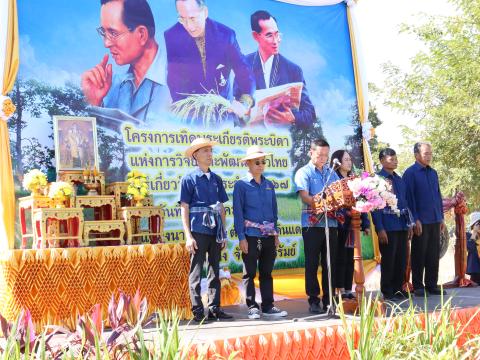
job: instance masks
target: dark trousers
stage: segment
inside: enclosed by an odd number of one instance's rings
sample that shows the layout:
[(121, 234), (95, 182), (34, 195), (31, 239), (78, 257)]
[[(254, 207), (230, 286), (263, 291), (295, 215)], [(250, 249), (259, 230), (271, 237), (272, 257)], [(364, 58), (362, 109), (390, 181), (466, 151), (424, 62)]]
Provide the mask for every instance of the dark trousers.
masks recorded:
[[(321, 227), (302, 227), (302, 235), (304, 243), (305, 265), (305, 278), (306, 292), (309, 304), (315, 303), (319, 303), (320, 288), (317, 276), (319, 263), (321, 263), (322, 269), (322, 301), (324, 306), (329, 305), (328, 267), (327, 266), (327, 248), (326, 243), (325, 228)], [(332, 280), (332, 287), (335, 282), (334, 276), (336, 267), (335, 266), (337, 244), (337, 228), (333, 227), (329, 229), (329, 238)]]
[(246, 290), (246, 303), (249, 308), (255, 307), (260, 308), (255, 300), (255, 289), (254, 280), (256, 276), (257, 264), (258, 263), (260, 290), (262, 301), (261, 307), (263, 312), (270, 310), (273, 306), (273, 283), (272, 272), (277, 252), (275, 245), (275, 240), (273, 236), (265, 237), (257, 237), (245, 236), (248, 243), (248, 254), (242, 254), (243, 264), (243, 284)]
[(397, 292), (401, 291), (405, 274), (406, 266), (406, 258), (408, 235), (408, 231), (387, 231), (388, 244), (379, 244), (379, 246), (382, 258), (381, 263), (381, 282), (380, 280), (382, 294), (389, 296), (393, 296)]
[(345, 245), (350, 232), (338, 228), (338, 236), (336, 254), (335, 267), (336, 265), (334, 288), (343, 288), (346, 290), (352, 290), (354, 266), (353, 256), (354, 250), (353, 248), (347, 247)]
[(208, 307), (211, 309), (220, 306), (220, 291), (221, 289), (219, 277), (219, 266), (221, 251), (221, 244), (216, 242), (216, 236), (192, 232), (192, 234), (197, 244), (198, 249), (195, 250), (195, 254), (192, 254), (190, 258), (189, 289), (192, 306), (192, 312), (197, 313), (203, 313), (204, 309), (201, 297), (201, 275), (206, 256), (208, 253), (208, 270), (207, 274), (208, 288)]
[(419, 236), (413, 236), (411, 247), (411, 257), (412, 281), (414, 289), (424, 289), (422, 288), (432, 289), (437, 287), (439, 264), (440, 240), (440, 223), (433, 224), (422, 224), (422, 234)]

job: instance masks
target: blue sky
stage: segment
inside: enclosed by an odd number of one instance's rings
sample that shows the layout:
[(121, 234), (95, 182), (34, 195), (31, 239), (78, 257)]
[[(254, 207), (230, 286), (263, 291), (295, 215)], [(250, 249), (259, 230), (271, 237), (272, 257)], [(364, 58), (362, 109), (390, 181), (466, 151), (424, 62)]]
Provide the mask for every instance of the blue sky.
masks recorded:
[[(243, 52), (250, 53), (256, 49), (256, 45), (251, 36), (249, 17), (252, 12), (260, 9), (269, 10), (277, 19), (279, 28), (284, 35), (280, 51), (285, 56), (302, 67), (310, 95), (323, 125), (326, 136), (338, 144), (344, 136), (349, 134), (350, 107), (355, 100), (355, 94), (348, 28), (344, 4), (320, 7), (304, 7), (282, 3), (271, 0), (207, 0), (210, 17), (231, 27), (236, 31), (238, 41)], [(21, 59), (20, 76), (27, 78), (35, 78), (59, 85), (67, 81), (79, 82), (81, 73), (98, 63), (103, 55), (107, 52), (95, 30), (99, 25), (99, 15), (100, 1), (70, 0), (56, 0), (42, 1), (24, 0), (18, 2)], [(150, 1), (156, 22), (157, 32), (156, 39), (163, 44), (163, 31), (175, 23), (177, 16), (173, 0), (154, 0)]]

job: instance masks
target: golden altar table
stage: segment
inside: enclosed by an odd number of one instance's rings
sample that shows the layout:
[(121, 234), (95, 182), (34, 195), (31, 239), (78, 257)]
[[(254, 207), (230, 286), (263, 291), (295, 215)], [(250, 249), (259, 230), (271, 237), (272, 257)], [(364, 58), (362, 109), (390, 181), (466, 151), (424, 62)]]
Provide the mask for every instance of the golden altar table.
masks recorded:
[(189, 254), (183, 245), (175, 244), (147, 244), (128, 246), (68, 248), (56, 248), (33, 250), (10, 250), (0, 255), (0, 313), (10, 321), (14, 321), (22, 309), (29, 309), (38, 330), (46, 324), (63, 324), (72, 327), (77, 316), (88, 311), (97, 303), (102, 304), (104, 320), (106, 320), (108, 303), (112, 295), (117, 296), (119, 291), (133, 296), (137, 290), (147, 298), (149, 311), (178, 309), (183, 319), (191, 316), (188, 288)]

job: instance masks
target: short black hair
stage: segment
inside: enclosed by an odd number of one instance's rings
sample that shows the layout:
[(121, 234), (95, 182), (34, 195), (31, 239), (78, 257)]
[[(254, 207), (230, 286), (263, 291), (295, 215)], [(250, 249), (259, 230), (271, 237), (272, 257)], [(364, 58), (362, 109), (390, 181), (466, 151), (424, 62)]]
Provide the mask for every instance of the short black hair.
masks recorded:
[(260, 20), (267, 20), (271, 18), (272, 18), (277, 22), (276, 18), (269, 13), (268, 11), (263, 10), (259, 10), (257, 11), (251, 15), (251, 27), (252, 31), (254, 31), (258, 33), (261, 33), (262, 29), (259, 24)]
[(385, 148), (381, 150), (380, 149), (379, 156), (379, 160), (381, 160), (385, 158), (387, 156), (392, 156), (396, 155), (396, 153), (394, 149), (390, 148)]
[(312, 149), (319, 147), (330, 147), (329, 143), (324, 139), (320, 138), (319, 138), (312, 141), (310, 147)]
[[(195, 0), (197, 4), (199, 7), (203, 7), (206, 6), (205, 0)], [(175, 4), (179, 1), (187, 1), (185, 0), (175, 0)]]
[(153, 15), (150, 6), (146, 0), (100, 0), (102, 6), (110, 2), (115, 1), (121, 1), (123, 4), (122, 18), (123, 22), (127, 28), (131, 31), (135, 29), (139, 26), (146, 26), (150, 38), (155, 37), (155, 23)]
[(431, 144), (427, 142), (421, 141), (422, 142), (418, 142), (414, 144), (414, 149), (413, 147), (414, 153), (415, 154), (419, 154), (420, 152), (421, 147), (424, 145), (430, 146), (431, 148)]

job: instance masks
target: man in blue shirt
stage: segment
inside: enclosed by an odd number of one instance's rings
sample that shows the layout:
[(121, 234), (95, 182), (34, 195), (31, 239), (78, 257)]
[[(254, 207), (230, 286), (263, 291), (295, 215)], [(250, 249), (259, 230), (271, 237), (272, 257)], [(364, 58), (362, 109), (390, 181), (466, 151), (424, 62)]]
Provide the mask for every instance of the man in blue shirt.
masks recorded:
[(193, 313), (195, 321), (200, 322), (205, 320), (204, 309), (201, 297), (201, 272), (208, 252), (208, 319), (231, 319), (232, 317), (224, 312), (220, 307), (220, 294), (221, 288), (219, 276), (219, 266), (221, 251), (225, 246), (227, 241), (225, 227), (225, 210), (223, 205), (228, 199), (222, 180), (219, 176), (212, 172), (209, 167), (212, 163), (212, 147), (219, 143), (203, 138), (196, 138), (185, 152), (185, 156), (194, 158), (198, 164), (198, 168), (182, 178), (180, 199), (182, 224), (184, 229), (187, 250), (191, 253), (191, 265), (189, 277), (189, 287)]
[(419, 142), (414, 145), (414, 153), (416, 162), (405, 171), (403, 178), (406, 184), (408, 205), (413, 215), (415, 225), (411, 248), (411, 257), (412, 279), (415, 295), (422, 297), (429, 294), (440, 295), (443, 291), (437, 286), (439, 265), (440, 231), (444, 229), (442, 199), (437, 172), (430, 165), (432, 158), (432, 148), (429, 143)]
[(248, 314), (249, 319), (260, 319), (260, 312), (259, 307), (255, 300), (255, 288), (254, 281), (256, 274), (258, 260), (260, 288), (263, 315), (269, 317), (287, 317), (287, 312), (281, 310), (274, 306), (272, 272), (279, 243), (278, 233), (276, 228), (278, 219), (277, 204), (273, 183), (262, 175), (265, 169), (266, 161), (265, 157), (271, 155), (258, 146), (253, 146), (247, 149), (247, 155), (242, 159), (246, 164), (249, 170), (246, 176), (235, 183), (233, 195), (234, 227), (237, 234), (244, 264), (243, 271), (243, 283), (246, 290), (246, 302), (249, 309)]
[(155, 39), (155, 23), (151, 9), (146, 0), (101, 0), (101, 26), (97, 30), (104, 42), (104, 46), (109, 49), (113, 59), (120, 66), (129, 65), (127, 72), (112, 76), (112, 64), (108, 64), (109, 56), (105, 55), (96, 66), (82, 74), (81, 85), (85, 97), (88, 103), (93, 106), (91, 112), (104, 116), (105, 126), (112, 129), (116, 129), (122, 120), (97, 107), (118, 109), (142, 122), (158, 121), (158, 116), (168, 110), (171, 100), (165, 79), (164, 68), (161, 64), (159, 46)]
[(411, 239), (412, 234), (413, 220), (407, 204), (405, 183), (402, 179), (395, 171), (398, 165), (396, 153), (392, 148), (385, 148), (380, 151), (379, 155), (379, 159), (382, 165), (382, 169), (378, 174), (391, 183), (393, 192), (396, 196), (398, 201), (397, 206), (399, 213), (396, 214), (389, 206), (383, 209), (377, 210), (372, 212), (372, 217), (379, 241), (380, 252), (382, 256), (381, 271), (381, 291), (385, 300), (391, 300), (395, 297), (400, 298), (404, 298), (408, 296), (402, 289), (403, 281), (405, 273), (406, 263), (407, 241)]
[[(178, 15), (178, 22), (164, 32), (167, 57), (167, 83), (174, 103), (191, 95), (214, 93), (229, 100), (231, 104), (229, 110), (240, 118), (245, 117), (254, 103), (252, 95), (255, 89), (254, 81), (237, 41), (235, 31), (225, 25), (211, 19), (208, 10), (205, 0), (175, 0), (175, 4)], [(239, 82), (240, 90), (235, 98), (231, 98), (231, 86), (230, 77), (232, 73), (241, 78)], [(192, 119), (194, 124), (201, 124), (201, 115), (196, 119)]]
[[(328, 185), (335, 181), (339, 180), (338, 176), (328, 165), (329, 152), (330, 148), (328, 142), (322, 139), (317, 139), (312, 142), (309, 152), (310, 160), (308, 164), (298, 170), (295, 176), (295, 185), (303, 203), (303, 207), (301, 219), (302, 229), (302, 235), (304, 243), (305, 265), (305, 275), (306, 293), (308, 297), (309, 309), (311, 313), (320, 313), (327, 310), (329, 304), (329, 292), (326, 239), (325, 229), (327, 216), (329, 231), (329, 242), (332, 278), (335, 271), (335, 264), (331, 261), (335, 258), (335, 254), (337, 235), (337, 220), (328, 216), (324, 213), (319, 218), (312, 213), (313, 196), (319, 193)], [(320, 290), (317, 275), (320, 255), (321, 255), (322, 277), (322, 294), (323, 310), (320, 306)]]

